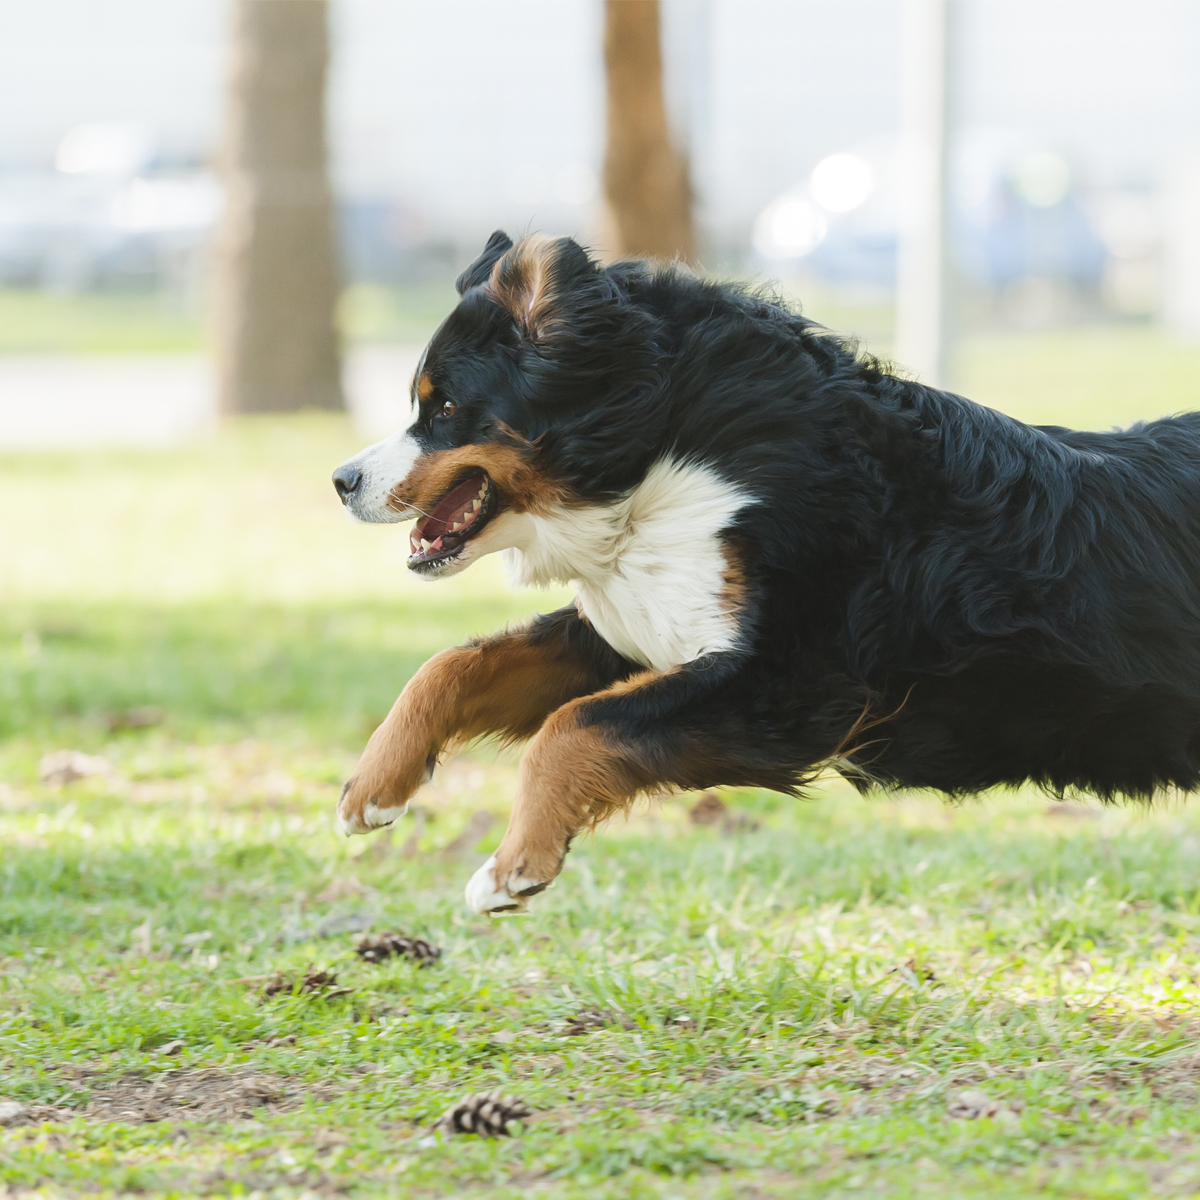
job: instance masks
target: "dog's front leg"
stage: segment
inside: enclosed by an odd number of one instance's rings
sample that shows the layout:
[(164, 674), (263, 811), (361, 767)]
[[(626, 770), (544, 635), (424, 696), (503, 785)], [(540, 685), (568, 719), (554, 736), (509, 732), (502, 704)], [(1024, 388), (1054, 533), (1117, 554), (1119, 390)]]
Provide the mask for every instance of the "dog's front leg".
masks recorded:
[(532, 735), (550, 713), (573, 698), (605, 686), (631, 672), (634, 666), (610, 650), (572, 607), (538, 618), (526, 627), (439, 653), (418, 671), (370, 739), (352, 778), (344, 784), (338, 804), (339, 821), (345, 834), (364, 833), (390, 824), (403, 813), (409, 799), (430, 776), (441, 753), (487, 733), (516, 740)]
[(547, 888), (560, 871), (572, 838), (581, 830), (628, 806), (638, 794), (675, 786), (686, 788), (745, 782), (748, 769), (733, 743), (696, 710), (697, 693), (717, 687), (737, 660), (714, 655), (697, 666), (662, 675), (645, 673), (605, 691), (572, 701), (551, 715), (528, 747), (520, 767), (518, 791), (507, 830), (496, 852), (474, 875), (465, 889), (468, 906), (478, 913), (522, 910), (530, 897)]

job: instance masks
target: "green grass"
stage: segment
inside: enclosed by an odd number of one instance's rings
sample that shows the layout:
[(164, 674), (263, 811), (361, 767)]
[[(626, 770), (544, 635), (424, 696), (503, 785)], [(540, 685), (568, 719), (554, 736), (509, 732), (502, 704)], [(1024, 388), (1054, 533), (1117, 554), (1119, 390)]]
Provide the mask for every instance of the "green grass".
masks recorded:
[(450, 276), (398, 286), (362, 283), (350, 285), (342, 295), (339, 316), (341, 327), (348, 342), (425, 343), (458, 299)]
[[(692, 827), (685, 796), (642, 809), (577, 847), (560, 882), (525, 919), (488, 921), (465, 912), (461, 888), (480, 856), (497, 843), (515, 783), (515, 757), (478, 749), (448, 763), (391, 840), (338, 838), (332, 804), (367, 734), (416, 665), (438, 648), (564, 598), (508, 591), (493, 562), (432, 588), (406, 577), (401, 531), (348, 525), (326, 479), (355, 441), (342, 420), (319, 417), (241, 421), (210, 442), (165, 454), (37, 454), (0, 459), (0, 1068), (0, 1097), (29, 1105), (36, 1123), (0, 1130), (0, 1187), (50, 1196), (81, 1194), (648, 1197), (1143, 1197), (1200, 1193), (1200, 813), (1174, 800), (1153, 811), (1056, 808), (1037, 795), (995, 795), (955, 808), (928, 797), (862, 800), (834, 781), (800, 803), (749, 790), (724, 795), (746, 818), (742, 833)], [(981, 398), (1035, 419), (1101, 426), (1189, 406), (1200, 358), (1137, 331), (973, 342), (966, 365)], [(514, 1139), (436, 1138), (429, 1123), (462, 1094), (497, 1086), (526, 1099), (536, 1116)], [(359, 962), (348, 923), (428, 936), (445, 951), (436, 968)], [(40, 756), (65, 747), (105, 755), (114, 772), (55, 789), (38, 782)], [(264, 975), (328, 966), (350, 993), (259, 999)], [(443, 854), (480, 810), (497, 818), (472, 855)], [(122, 730), (120, 714), (144, 705), (161, 709), (160, 725)], [(571, 1035), (571, 1020), (603, 1012), (607, 1025)]]
[[(201, 300), (154, 293), (68, 293), (8, 287), (0, 289), (0, 354), (122, 354), (199, 353), (206, 347), (205, 325)], [(338, 321), (347, 343), (424, 343), (456, 299), (450, 277), (400, 286), (353, 284), (341, 296)]]
[(203, 346), (202, 325), (198, 304), (153, 293), (64, 293), (35, 289), (0, 287), (0, 353), (77, 354), (196, 353)]

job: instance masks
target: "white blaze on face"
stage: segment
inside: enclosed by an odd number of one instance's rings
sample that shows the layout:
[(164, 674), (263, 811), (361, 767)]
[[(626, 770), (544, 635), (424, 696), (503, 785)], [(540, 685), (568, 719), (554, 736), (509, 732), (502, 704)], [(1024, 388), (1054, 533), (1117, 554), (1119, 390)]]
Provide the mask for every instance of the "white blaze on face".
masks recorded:
[(388, 508), (388, 499), (393, 489), (406, 478), (421, 455), (422, 449), (410, 430), (401, 430), (387, 439), (368, 447), (347, 462), (345, 466), (358, 468), (362, 474), (362, 481), (350, 496), (346, 507), (355, 519), (368, 523), (393, 523), (408, 520), (418, 515), (414, 510)]

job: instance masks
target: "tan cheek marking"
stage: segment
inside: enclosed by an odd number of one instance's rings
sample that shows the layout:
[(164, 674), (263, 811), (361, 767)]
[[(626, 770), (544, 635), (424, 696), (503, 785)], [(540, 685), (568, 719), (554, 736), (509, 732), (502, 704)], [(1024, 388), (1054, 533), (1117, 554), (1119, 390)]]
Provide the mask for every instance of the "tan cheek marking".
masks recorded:
[(395, 512), (410, 506), (429, 512), (469, 468), (476, 468), (486, 472), (498, 488), (507, 507), (513, 511), (541, 514), (567, 501), (567, 490), (540, 472), (532, 463), (528, 452), (511, 446), (479, 444), (425, 454), (414, 466), (407, 477), (393, 488), (386, 505)]

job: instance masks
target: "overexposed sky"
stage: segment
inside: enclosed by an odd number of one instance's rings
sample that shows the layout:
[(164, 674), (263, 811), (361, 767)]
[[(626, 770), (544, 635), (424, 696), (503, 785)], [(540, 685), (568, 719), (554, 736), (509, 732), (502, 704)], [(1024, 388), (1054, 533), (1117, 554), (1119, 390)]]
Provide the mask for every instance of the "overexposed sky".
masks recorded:
[[(336, 175), (345, 195), (404, 199), (435, 228), (472, 235), (501, 224), (572, 229), (586, 222), (588, 205), (577, 202), (601, 164), (604, 119), (600, 0), (332, 0), (336, 52), (330, 110)], [(679, 125), (688, 125), (699, 193), (718, 227), (744, 228), (768, 199), (799, 180), (827, 153), (895, 130), (901, 0), (664, 0), (672, 106)], [(1200, 0), (961, 0), (960, 110), (966, 124), (1020, 128), (1069, 153), (1104, 181), (1151, 181), (1175, 149), (1200, 145)], [(201, 155), (211, 148), (220, 121), (228, 0), (0, 0), (0, 167), (49, 165), (58, 139), (77, 123), (134, 120), (149, 124), (165, 153)]]

